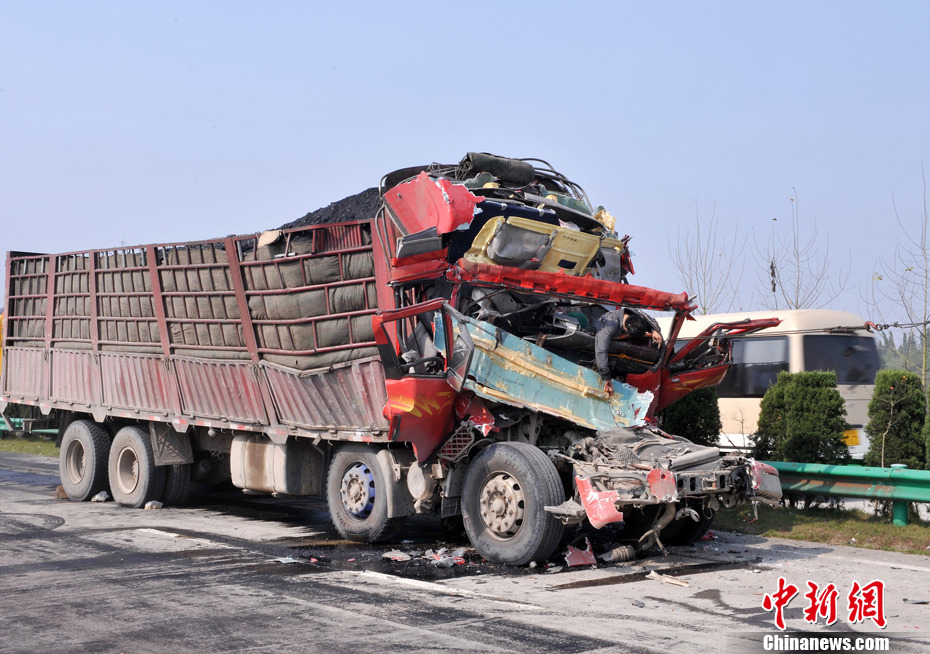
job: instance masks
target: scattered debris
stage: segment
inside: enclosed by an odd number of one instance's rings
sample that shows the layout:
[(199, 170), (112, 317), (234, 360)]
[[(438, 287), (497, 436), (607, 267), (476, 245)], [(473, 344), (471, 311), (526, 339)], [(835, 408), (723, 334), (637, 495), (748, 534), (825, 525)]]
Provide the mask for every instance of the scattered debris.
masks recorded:
[(708, 532), (698, 540), (703, 541), (708, 541), (717, 540), (718, 538), (714, 532), (712, 531), (708, 531)]
[(630, 602), (633, 605), (639, 608), (643, 608), (646, 606), (644, 602), (635, 599), (631, 599)]
[(105, 502), (109, 500), (111, 495), (106, 491), (101, 491), (97, 494), (91, 498), (91, 502)]
[(610, 550), (601, 554), (597, 558), (606, 563), (615, 562), (628, 562), (634, 560), (636, 557), (636, 548), (630, 545), (623, 545)]
[(301, 561), (290, 556), (285, 557), (280, 557), (272, 560), (284, 564), (291, 564), (298, 563)]
[(147, 502), (144, 506), (144, 510), (155, 510), (160, 509), (164, 506), (162, 502), (155, 500)]
[(560, 572), (563, 568), (563, 566), (552, 565), (548, 565), (547, 568), (547, 573), (553, 574), (556, 573)]
[(585, 549), (580, 549), (572, 545), (568, 546), (564, 555), (566, 563), (569, 567), (575, 567), (589, 565), (596, 565), (597, 563), (589, 538), (585, 536)]
[(646, 576), (647, 579), (651, 579), (678, 586), (685, 587), (690, 587), (690, 583), (686, 581), (658, 573), (652, 569)]
[(398, 550), (390, 550), (392, 551), (385, 552), (382, 556), (382, 558), (387, 559), (394, 561), (409, 561), (412, 557), (408, 554)]
[(68, 496), (63, 487), (63, 486), (59, 485), (56, 489), (54, 495), (55, 499), (58, 500), (68, 499)]
[(905, 603), (919, 605), (925, 605), (930, 604), (930, 600), (914, 600), (906, 598), (904, 598), (903, 601)]

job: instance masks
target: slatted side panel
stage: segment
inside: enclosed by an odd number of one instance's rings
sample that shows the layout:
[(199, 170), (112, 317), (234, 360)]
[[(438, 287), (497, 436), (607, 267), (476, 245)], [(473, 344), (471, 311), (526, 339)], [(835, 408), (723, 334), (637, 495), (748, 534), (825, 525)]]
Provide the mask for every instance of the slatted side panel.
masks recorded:
[(334, 368), (299, 375), (283, 369), (269, 366), (265, 370), (279, 415), (282, 423), (306, 428), (349, 428), (362, 430), (385, 429), (389, 426), (381, 412), (387, 398), (382, 365), (379, 359), (367, 359)]
[(48, 390), (48, 361), (45, 357), (45, 351), (37, 348), (19, 348), (14, 347), (3, 350), (3, 365), (6, 370), (4, 394), (15, 397), (21, 397), (27, 400), (46, 399)]
[(92, 352), (83, 352), (64, 350), (52, 350), (51, 383), (51, 396), (53, 401), (63, 401), (72, 402), (79, 405), (96, 406), (103, 402), (103, 393), (100, 372), (99, 361)]
[(185, 414), (200, 417), (227, 419), (234, 422), (267, 424), (269, 418), (265, 412), (255, 366), (242, 362), (203, 361), (178, 358), (174, 362), (180, 388), (182, 404)]
[(162, 357), (154, 356), (99, 353), (103, 384), (104, 404), (110, 407), (123, 408), (158, 413), (169, 413), (171, 409), (168, 391), (168, 370)]

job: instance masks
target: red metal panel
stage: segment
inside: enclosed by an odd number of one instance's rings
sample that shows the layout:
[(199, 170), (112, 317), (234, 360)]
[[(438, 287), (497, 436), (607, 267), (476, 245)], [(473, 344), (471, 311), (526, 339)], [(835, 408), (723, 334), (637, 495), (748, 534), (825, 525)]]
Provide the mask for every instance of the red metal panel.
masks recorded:
[(99, 363), (93, 352), (53, 349), (52, 354), (51, 379), (51, 401), (63, 401), (90, 406), (100, 406), (103, 402), (103, 396)]
[(168, 391), (167, 368), (161, 356), (134, 355), (127, 353), (99, 353), (103, 386), (104, 404), (110, 407), (119, 407), (150, 412), (170, 413), (170, 406)]
[(208, 361), (177, 358), (174, 363), (181, 394), (182, 407), (186, 415), (227, 419), (234, 422), (253, 423), (268, 423), (268, 417), (264, 409), (259, 382), (255, 373), (255, 367), (248, 362)]
[(13, 348), (3, 350), (4, 366), (8, 372), (6, 376), (4, 394), (25, 399), (45, 399), (47, 392), (48, 368), (48, 361), (45, 356), (45, 350), (37, 348)]
[(313, 372), (299, 374), (276, 366), (266, 366), (265, 370), (282, 423), (305, 427), (324, 428), (388, 429), (389, 424), (382, 413), (387, 397), (381, 360), (375, 358), (356, 361)]

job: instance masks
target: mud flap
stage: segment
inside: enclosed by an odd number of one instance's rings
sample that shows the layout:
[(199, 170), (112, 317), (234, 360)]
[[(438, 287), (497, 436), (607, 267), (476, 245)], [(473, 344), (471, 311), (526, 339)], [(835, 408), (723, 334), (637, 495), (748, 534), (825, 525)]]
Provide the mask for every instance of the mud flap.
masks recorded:
[(408, 490), (407, 485), (404, 481), (404, 470), (411, 465), (416, 465), (413, 453), (406, 450), (395, 450), (381, 449), (376, 456), (385, 485), (387, 496), (387, 518), (404, 517), (415, 513), (414, 501)]

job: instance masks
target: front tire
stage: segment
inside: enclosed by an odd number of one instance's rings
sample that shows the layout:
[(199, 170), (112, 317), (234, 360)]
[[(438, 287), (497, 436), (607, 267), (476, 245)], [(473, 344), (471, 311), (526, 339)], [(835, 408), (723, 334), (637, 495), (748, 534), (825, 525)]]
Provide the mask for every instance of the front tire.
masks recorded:
[(121, 505), (140, 509), (149, 501), (160, 499), (165, 487), (165, 467), (155, 467), (153, 450), (147, 432), (138, 426), (128, 426), (121, 429), (114, 438), (110, 451), (108, 468), (111, 491), (115, 501)]
[[(689, 545), (704, 536), (709, 530), (716, 512), (704, 506), (702, 502), (689, 502), (685, 505), (697, 511), (700, 520), (696, 521), (691, 517), (686, 515), (679, 519), (673, 521), (663, 529), (660, 535), (663, 544), (675, 546)], [(683, 505), (679, 504), (679, 508)]]
[(107, 472), (107, 464), (110, 447), (110, 436), (102, 426), (88, 420), (76, 420), (69, 424), (63, 436), (60, 448), (59, 463), (61, 484), (69, 498), (76, 501), (86, 501), (107, 488), (108, 479)]
[(327, 479), (327, 502), (332, 522), (339, 534), (345, 539), (358, 542), (379, 542), (389, 540), (398, 532), (403, 521), (402, 517), (388, 518), (388, 480), (383, 476), (374, 448), (360, 444), (346, 444), (337, 450), (331, 462)]
[(563, 524), (551, 514), (545, 511), (543, 507), (558, 505), (565, 501), (565, 492), (556, 468), (546, 455), (536, 447), (523, 442), (503, 442), (490, 445), (474, 458), (466, 473), (462, 493), (463, 519), (466, 533), (479, 554), (487, 560), (514, 565), (523, 565), (532, 561), (545, 561), (553, 552), (562, 538)]

